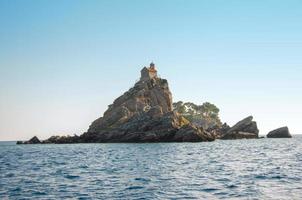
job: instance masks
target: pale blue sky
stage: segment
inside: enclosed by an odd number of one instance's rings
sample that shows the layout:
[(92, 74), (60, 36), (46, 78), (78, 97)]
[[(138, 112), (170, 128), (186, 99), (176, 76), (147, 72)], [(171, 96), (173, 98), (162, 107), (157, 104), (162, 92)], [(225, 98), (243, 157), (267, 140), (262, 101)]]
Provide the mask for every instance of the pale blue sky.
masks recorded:
[(302, 0), (252, 0), (248, 1), (216, 0), (130, 1), (107, 1), (46, 0), (42, 1), (18, 0), (0, 0), (0, 140), (28, 139), (35, 134), (44, 139), (55, 134), (80, 134), (86, 130), (91, 122), (102, 114), (113, 100), (132, 86), (139, 77), (139, 72), (142, 66), (154, 61), (162, 78), (168, 79), (175, 101), (181, 100), (201, 103), (207, 101), (214, 103), (221, 109), (221, 119), (232, 125), (239, 120), (251, 114), (258, 123), (262, 135), (273, 129), (287, 124), (293, 134), (302, 133), (301, 121), (302, 105)]

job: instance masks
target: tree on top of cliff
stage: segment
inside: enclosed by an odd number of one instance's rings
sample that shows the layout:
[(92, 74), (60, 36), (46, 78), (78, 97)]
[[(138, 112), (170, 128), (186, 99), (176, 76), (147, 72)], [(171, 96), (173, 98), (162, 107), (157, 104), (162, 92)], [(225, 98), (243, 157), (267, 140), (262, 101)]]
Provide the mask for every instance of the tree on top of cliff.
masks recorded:
[(214, 104), (207, 102), (206, 102), (201, 105), (197, 105), (193, 103), (189, 102), (185, 102), (179, 101), (180, 102), (173, 103), (173, 109), (179, 113), (193, 124), (196, 126), (205, 128), (206, 129), (215, 126), (221, 126), (221, 122), (219, 116), (219, 108), (214, 105)]

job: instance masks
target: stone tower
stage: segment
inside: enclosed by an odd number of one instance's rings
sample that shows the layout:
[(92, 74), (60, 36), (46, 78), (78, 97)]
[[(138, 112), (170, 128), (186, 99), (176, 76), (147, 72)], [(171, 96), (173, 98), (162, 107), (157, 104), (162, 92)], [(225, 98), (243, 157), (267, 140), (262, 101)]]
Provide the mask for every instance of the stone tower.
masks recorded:
[(151, 62), (149, 67), (144, 67), (141, 71), (141, 81), (144, 81), (149, 80), (155, 78), (157, 78), (157, 70), (155, 68), (155, 64), (152, 62)]

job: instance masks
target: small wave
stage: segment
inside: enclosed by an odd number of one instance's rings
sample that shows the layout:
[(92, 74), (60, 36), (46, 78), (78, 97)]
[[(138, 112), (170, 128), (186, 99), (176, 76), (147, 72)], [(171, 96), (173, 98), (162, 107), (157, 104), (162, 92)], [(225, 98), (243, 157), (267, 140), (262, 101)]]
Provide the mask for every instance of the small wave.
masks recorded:
[(131, 186), (127, 188), (126, 189), (126, 190), (130, 190), (143, 189), (145, 187), (141, 186)]
[(80, 176), (74, 175), (65, 175), (64, 177), (68, 179), (76, 179), (80, 178)]
[(14, 192), (18, 192), (22, 190), (21, 189), (20, 187), (16, 187), (18, 188), (14, 188), (14, 189), (10, 191)]
[(237, 188), (239, 186), (232, 184), (228, 185), (227, 184), (227, 188)]
[(9, 173), (4, 176), (7, 178), (9, 178), (14, 176), (14, 174), (13, 173)]
[(280, 179), (285, 178), (285, 176), (277, 175), (272, 176), (270, 175), (256, 175), (255, 178), (258, 179)]
[(276, 175), (277, 176), (272, 176), (269, 178), (274, 179), (280, 179), (284, 178), (284, 176)]
[(82, 165), (78, 168), (85, 169), (89, 168), (88, 167), (87, 165)]
[(263, 175), (256, 175), (255, 178), (258, 179), (266, 179), (267, 177)]
[(151, 179), (143, 178), (135, 178), (136, 181), (149, 182), (150, 180)]
[(47, 195), (47, 193), (39, 191), (36, 191), (31, 194), (35, 195)]
[[(273, 140), (259, 141), (234, 141), (231, 146), (228, 141), (219, 141), (212, 143), (201, 143), (197, 145), (188, 143), (166, 144), (88, 144), (36, 146), (0, 146), (0, 199), (20, 199), (24, 198), (41, 199), (90, 199), (100, 198), (105, 199), (160, 199), (234, 199), (242, 200), (247, 199), (273, 199), (273, 197), (280, 199), (301, 199), (302, 177), (302, 170), (301, 166), (302, 154), (298, 145), (302, 143), (302, 137), (285, 142)], [(250, 149), (252, 154), (251, 159), (247, 159), (244, 153), (246, 149)], [(30, 154), (33, 148), (41, 153)], [(180, 163), (190, 163), (184, 166)]]
[(202, 189), (202, 191), (209, 192), (213, 192), (218, 190), (220, 189), (214, 188), (204, 188), (206, 189)]

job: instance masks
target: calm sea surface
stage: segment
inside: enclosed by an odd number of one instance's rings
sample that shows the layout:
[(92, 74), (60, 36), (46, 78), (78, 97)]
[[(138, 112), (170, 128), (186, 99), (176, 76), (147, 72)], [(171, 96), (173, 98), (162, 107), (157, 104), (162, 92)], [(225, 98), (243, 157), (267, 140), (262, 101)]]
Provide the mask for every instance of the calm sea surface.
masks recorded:
[(90, 144), (42, 145), (16, 145), (11, 142), (0, 142), (0, 199), (64, 199), (68, 198), (79, 199), (214, 199), (302, 199), (302, 136), (295, 136), (291, 139), (271, 139), (219, 141), (208, 143), (166, 143), (144, 144)]

